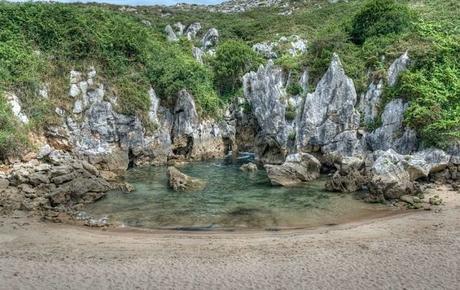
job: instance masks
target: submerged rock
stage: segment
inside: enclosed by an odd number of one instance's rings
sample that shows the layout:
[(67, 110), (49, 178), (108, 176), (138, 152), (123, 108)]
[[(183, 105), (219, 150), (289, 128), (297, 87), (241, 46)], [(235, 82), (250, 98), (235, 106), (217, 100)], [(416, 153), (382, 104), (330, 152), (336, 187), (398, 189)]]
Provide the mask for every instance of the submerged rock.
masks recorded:
[(271, 61), (265, 66), (260, 66), (257, 72), (251, 72), (244, 75), (243, 79), (244, 95), (251, 105), (251, 110), (257, 121), (258, 129), (255, 142), (256, 156), (262, 163), (271, 164), (279, 164), (283, 162), (286, 156), (287, 134), (285, 116), (285, 107), (284, 98), (287, 96), (284, 88), (284, 80), (283, 71), (279, 68), (275, 67)]
[(279, 165), (272, 165), (268, 164), (264, 166), (270, 180), (273, 185), (292, 186), (298, 185), (304, 182), (313, 180), (319, 177), (320, 173), (321, 163), (313, 156), (309, 154), (305, 153), (296, 153), (288, 156), (283, 164)]
[(258, 170), (257, 165), (251, 162), (248, 163), (244, 164), (240, 167), (241, 172), (242, 171), (247, 172), (254, 172)]
[(197, 178), (191, 177), (181, 172), (175, 167), (168, 167), (167, 173), (169, 186), (175, 191), (184, 192), (197, 191), (202, 190), (206, 186), (206, 182)]

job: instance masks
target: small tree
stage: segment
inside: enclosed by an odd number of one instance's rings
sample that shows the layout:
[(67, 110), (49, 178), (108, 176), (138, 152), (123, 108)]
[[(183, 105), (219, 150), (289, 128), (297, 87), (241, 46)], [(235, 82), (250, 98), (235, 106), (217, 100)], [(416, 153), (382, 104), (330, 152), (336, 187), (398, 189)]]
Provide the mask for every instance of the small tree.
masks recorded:
[(248, 46), (243, 41), (229, 40), (222, 43), (217, 49), (215, 57), (211, 62), (215, 77), (215, 83), (217, 87), (222, 95), (227, 95), (237, 91), (241, 84), (241, 77), (249, 71), (256, 68), (263, 60)]
[(394, 33), (400, 33), (407, 29), (410, 25), (410, 13), (408, 7), (402, 4), (398, 4), (395, 0), (370, 0), (353, 19), (350, 34), (352, 41), (357, 44), (361, 44), (365, 42), (366, 39), (375, 36), (379, 36)]

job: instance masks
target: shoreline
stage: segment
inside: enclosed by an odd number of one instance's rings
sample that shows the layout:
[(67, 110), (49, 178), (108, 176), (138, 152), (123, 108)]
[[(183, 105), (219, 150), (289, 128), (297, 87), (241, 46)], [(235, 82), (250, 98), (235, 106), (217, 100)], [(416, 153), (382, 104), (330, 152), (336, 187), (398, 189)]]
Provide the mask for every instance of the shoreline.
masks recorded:
[(430, 211), (418, 210), (392, 216), (306, 230), (247, 232), (168, 232), (117, 229), (104, 230), (77, 226), (45, 223), (28, 218), (0, 218), (0, 289), (111, 289), (115, 288), (168, 289), (298, 289), (306, 288), (341, 289), (456, 289), (459, 281), (460, 249), (460, 193), (437, 188), (430, 191), (441, 196), (446, 203)]

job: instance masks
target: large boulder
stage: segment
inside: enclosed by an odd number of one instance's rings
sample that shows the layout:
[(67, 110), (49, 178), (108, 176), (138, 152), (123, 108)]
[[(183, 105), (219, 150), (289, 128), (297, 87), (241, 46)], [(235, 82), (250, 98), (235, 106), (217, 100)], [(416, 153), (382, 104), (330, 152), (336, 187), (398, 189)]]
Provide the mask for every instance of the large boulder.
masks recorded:
[(265, 167), (268, 176), (270, 180), (273, 185), (289, 186), (293, 186), (301, 184), (305, 182), (313, 180), (318, 178), (320, 174), (321, 163), (313, 156), (309, 154), (305, 153), (298, 153), (296, 154), (292, 154), (287, 156), (286, 160), (283, 164), (279, 165), (274, 165), (266, 164)]
[(366, 172), (364, 159), (356, 157), (345, 157), (339, 156), (335, 163), (336, 171), (331, 178), (327, 181), (326, 185), (326, 189), (330, 191), (345, 192), (355, 192), (360, 190), (367, 185), (368, 178)]
[[(360, 121), (360, 114), (355, 108), (357, 97), (353, 82), (345, 73), (339, 58), (335, 53), (327, 71), (318, 84), (315, 92), (307, 95), (305, 99), (303, 112), (300, 122), (297, 135), (297, 145), (300, 150), (306, 152), (311, 151), (315, 148), (321, 148), (332, 143), (337, 143), (337, 136), (347, 131), (349, 132), (346, 137), (348, 143), (353, 145), (350, 152), (340, 152), (344, 155), (354, 155), (356, 150), (361, 153), (362, 149), (359, 143), (357, 132)], [(344, 149), (338, 146), (336, 150)]]
[(260, 66), (257, 72), (250, 72), (244, 75), (243, 79), (244, 95), (250, 104), (252, 112), (257, 121), (258, 128), (255, 142), (256, 156), (262, 163), (273, 164), (279, 164), (283, 162), (286, 156), (287, 136), (285, 116), (285, 102), (286, 92), (284, 88), (284, 78), (283, 71), (279, 68), (275, 67), (271, 61), (265, 66)]
[(452, 157), (443, 151), (438, 149), (427, 149), (408, 156), (406, 156), (403, 161), (408, 172), (411, 180), (416, 180), (420, 178), (427, 177), (431, 174), (437, 173), (442, 171), (447, 168)]
[(400, 155), (392, 149), (385, 151), (378, 151), (374, 153), (375, 158), (376, 158), (371, 170), (371, 177), (369, 183), (369, 190), (371, 194), (377, 197), (382, 197), (386, 199), (395, 199), (401, 196), (415, 193), (416, 188), (413, 182), (411, 181), (409, 172), (406, 169), (404, 163), (404, 156)]
[(167, 168), (168, 183), (171, 188), (175, 191), (184, 192), (198, 191), (203, 189), (206, 185), (206, 182), (197, 178), (191, 177), (181, 172), (176, 168), (171, 166)]
[(408, 106), (408, 103), (401, 99), (394, 99), (386, 105), (381, 116), (382, 124), (381, 126), (366, 136), (366, 140), (369, 148), (372, 151), (393, 149), (400, 154), (409, 154), (413, 152), (417, 149), (417, 139), (415, 130), (403, 126), (404, 114)]

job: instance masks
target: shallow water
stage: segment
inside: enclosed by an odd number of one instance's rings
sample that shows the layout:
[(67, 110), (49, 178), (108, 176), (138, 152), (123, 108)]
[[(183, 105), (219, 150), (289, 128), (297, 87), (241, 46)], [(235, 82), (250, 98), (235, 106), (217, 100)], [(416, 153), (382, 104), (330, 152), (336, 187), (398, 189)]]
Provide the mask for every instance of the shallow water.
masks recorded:
[(166, 167), (135, 168), (127, 172), (126, 180), (137, 188), (131, 193), (111, 192), (103, 199), (89, 206), (85, 209), (89, 214), (99, 217), (107, 214), (111, 222), (120, 223), (127, 226), (157, 229), (199, 230), (220, 229), (258, 229), (273, 230), (291, 228), (307, 228), (324, 225), (337, 224), (358, 219), (386, 215), (393, 211), (386, 205), (365, 203), (349, 194), (330, 193), (324, 190), (325, 177), (300, 187), (288, 188), (272, 186), (265, 172), (261, 170), (255, 173), (246, 173), (239, 170), (239, 165), (228, 165), (221, 161), (191, 163), (179, 169), (186, 174), (206, 180), (208, 184), (203, 191), (188, 193), (175, 192), (167, 187)]

